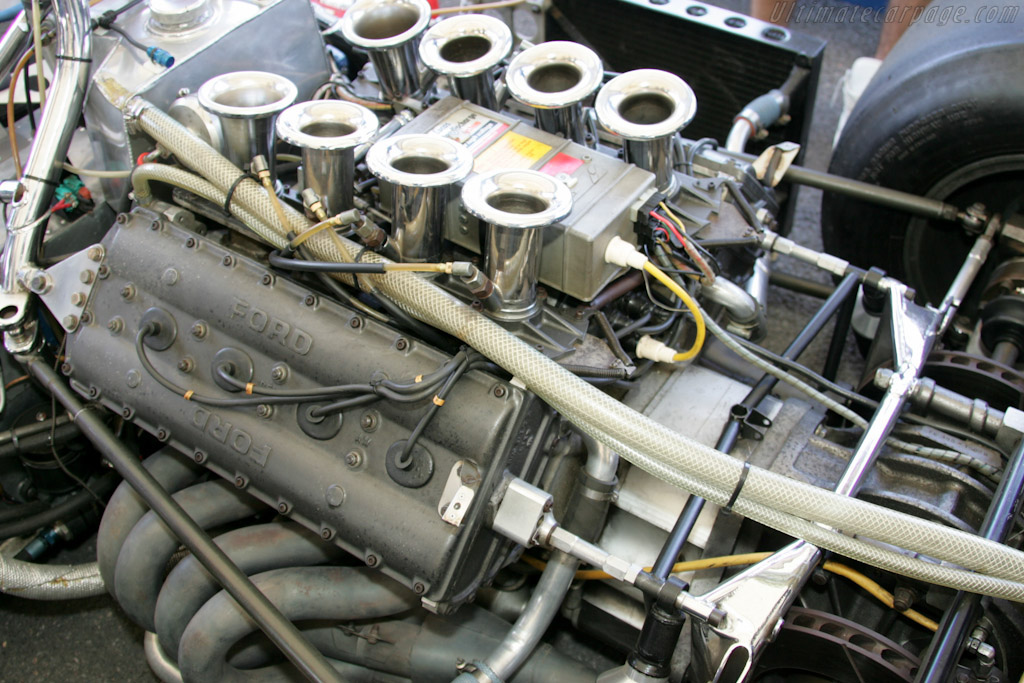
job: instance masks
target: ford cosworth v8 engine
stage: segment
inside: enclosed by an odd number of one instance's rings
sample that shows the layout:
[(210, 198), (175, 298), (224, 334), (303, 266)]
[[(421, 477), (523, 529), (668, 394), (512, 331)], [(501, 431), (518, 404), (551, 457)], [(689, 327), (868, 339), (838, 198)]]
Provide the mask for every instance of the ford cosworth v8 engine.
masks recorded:
[[(33, 53), (54, 73), (38, 122), (28, 106), (9, 109), (13, 153), (0, 194), (9, 205), (0, 279), (5, 381), (0, 439), (0, 592), (21, 598), (63, 600), (109, 593), (143, 632), (146, 659), (160, 681), (284, 680), (405, 681), (1005, 681), (1024, 673), (1024, 574), (1019, 512), (1024, 476), (1020, 218), (1015, 133), (998, 142), (964, 121), (1024, 113), (1020, 80), (974, 68), (1022, 50), (1011, 23), (936, 37), (925, 22), (908, 33), (885, 81), (935, 78), (926, 127), (978, 138), (947, 164), (900, 114), (926, 97), (904, 85), (854, 111), (833, 162), (851, 176), (919, 181), (896, 190), (800, 167), (824, 46), (817, 40), (697, 3), (594, 0), (435, 8), (423, 0), (358, 0), (337, 11), (301, 0), (117, 3), (58, 0), (25, 10), (0, 41), (0, 63), (14, 93)], [(827, 190), (826, 254), (789, 237), (799, 184)], [(792, 337), (767, 313), (769, 284), (822, 302)], [(61, 549), (93, 535), (97, 562), (62, 565)], [(835, 321), (819, 374), (803, 353)], [(868, 233), (896, 236), (901, 255), (881, 254)], [(826, 276), (811, 281), (779, 269), (797, 261)], [(888, 132), (869, 156), (855, 141)], [(866, 359), (845, 352), (852, 328)], [(23, 168), (17, 146), (33, 138)]]

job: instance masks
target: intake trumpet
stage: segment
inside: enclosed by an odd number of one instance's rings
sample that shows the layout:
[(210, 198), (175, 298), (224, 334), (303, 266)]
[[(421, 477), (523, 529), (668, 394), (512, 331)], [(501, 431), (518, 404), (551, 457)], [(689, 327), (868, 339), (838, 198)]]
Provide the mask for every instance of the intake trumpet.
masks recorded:
[(261, 155), (267, 159), (274, 180), (275, 121), (279, 113), (296, 101), (297, 88), (293, 82), (287, 78), (273, 73), (257, 71), (238, 71), (220, 75), (208, 80), (199, 88), (198, 99), (201, 107), (218, 118), (221, 124), (223, 151), (229, 160), (247, 170), (254, 156)]
[(446, 210), (454, 194), (453, 189), (472, 172), (473, 158), (468, 149), (458, 142), (442, 136), (425, 134), (398, 135), (381, 141), (371, 147), (366, 158), (370, 171), (382, 181), (391, 184), (392, 243), (403, 261), (418, 262), (434, 262), (440, 260)]
[(512, 46), (512, 33), (505, 23), (495, 18), (480, 14), (468, 14), (450, 18), (437, 23), (424, 34), (419, 47), (420, 58), (425, 65), (435, 72), (448, 78), (453, 92), (457, 97), (492, 110), (499, 109), (495, 86), (494, 70), (509, 53)]
[(562, 136), (580, 144), (586, 144), (587, 125), (584, 119), (582, 102), (600, 86), (604, 74), (602, 62), (595, 52), (578, 43), (563, 41), (551, 41), (528, 48), (513, 59), (506, 74), (506, 85), (510, 93), (516, 100), (533, 108), (537, 127), (547, 132)]
[(354, 148), (370, 141), (378, 129), (378, 120), (375, 114), (363, 106), (338, 100), (315, 100), (300, 103), (287, 108), (277, 120), (277, 134), (282, 140), (301, 149), (303, 172), (305, 185), (315, 191), (330, 216), (353, 208)]
[(420, 89), (420, 80), (417, 50), (419, 39), (429, 22), (431, 9), (426, 0), (358, 0), (346, 11), (341, 23), (342, 36), (351, 44), (367, 51), (374, 66), (383, 96), (389, 100), (401, 100), (418, 93)]
[(655, 174), (657, 189), (671, 197), (679, 189), (674, 172), (675, 157), (673, 140), (676, 134), (692, 120), (696, 112), (696, 97), (687, 83), (677, 76), (668, 72), (654, 69), (640, 69), (621, 74), (603, 86), (597, 96), (595, 106), (598, 121), (608, 131), (623, 138), (624, 160)]
[(486, 274), (500, 295), (500, 310), (487, 312), (493, 317), (509, 321), (525, 320), (534, 316), (542, 308), (537, 296), (537, 284), (543, 240), (544, 228), (568, 216), (572, 208), (572, 197), (568, 188), (552, 176), (534, 170), (500, 170), (471, 177), (463, 186), (462, 199), (465, 209), (486, 225), (485, 238)]

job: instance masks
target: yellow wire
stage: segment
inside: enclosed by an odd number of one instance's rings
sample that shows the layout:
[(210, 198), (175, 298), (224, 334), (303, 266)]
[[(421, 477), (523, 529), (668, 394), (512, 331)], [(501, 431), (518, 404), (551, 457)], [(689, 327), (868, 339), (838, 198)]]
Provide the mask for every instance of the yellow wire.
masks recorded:
[(693, 316), (696, 323), (696, 337), (690, 349), (681, 353), (676, 353), (673, 357), (673, 361), (678, 362), (689, 360), (695, 357), (700, 351), (705, 340), (706, 332), (704, 319), (696, 303), (686, 291), (651, 262), (647, 261), (644, 265), (644, 270), (665, 286), (682, 301)]
[(436, 273), (440, 273), (449, 272), (449, 265), (444, 263), (406, 263), (391, 263), (385, 264), (385, 271), (425, 272)]
[(12, 155), (15, 165), (16, 177), (20, 178), (23, 172), (17, 140), (15, 128), (14, 111), (14, 100), (16, 89), (21, 72), (24, 70), (28, 62), (34, 55), (34, 48), (30, 48), (22, 57), (13, 70), (8, 91), (7, 113), (8, 133), (11, 146)]
[[(758, 552), (708, 558), (676, 563), (671, 570), (672, 574), (715, 568), (749, 565), (762, 561), (774, 554), (770, 552)], [(895, 609), (893, 595), (877, 583), (857, 570), (838, 562), (828, 561), (822, 564), (823, 569), (839, 576), (849, 579), (891, 609)], [(938, 623), (915, 610), (911, 609), (899, 613), (933, 632), (938, 630)], [(604, 580), (614, 578), (600, 570), (578, 570), (575, 575), (576, 580)], [(527, 564), (539, 570), (543, 570), (547, 563), (528, 555), (523, 555), (522, 560)], [(644, 571), (652, 571), (652, 567), (645, 567)]]
[(282, 234), (285, 235), (290, 231), (288, 220), (281, 204), (280, 200), (277, 196), (272, 183), (269, 174), (262, 177), (262, 183), (270, 199), (281, 226)]
[(659, 206), (667, 216), (671, 220), (679, 227), (681, 231), (685, 236), (686, 230), (685, 226), (681, 220), (672, 212), (664, 202), (660, 202)]
[[(863, 574), (841, 563), (831, 561), (827, 561), (822, 565), (825, 570), (846, 578), (852, 581), (890, 608), (895, 609), (893, 595), (878, 584)], [(920, 625), (934, 632), (938, 630), (938, 623), (920, 613), (915, 610), (909, 609), (900, 613)]]
[(504, 1), (485, 3), (475, 5), (451, 7), (435, 9), (431, 11), (432, 16), (464, 12), (480, 12), (485, 10), (498, 9), (516, 6), (523, 3), (527, 0), (504, 0)]
[[(289, 245), (293, 250), (302, 244), (314, 235), (337, 224), (337, 217), (331, 217), (318, 223), (307, 230), (301, 233), (293, 239)], [(343, 254), (347, 250), (342, 250)]]

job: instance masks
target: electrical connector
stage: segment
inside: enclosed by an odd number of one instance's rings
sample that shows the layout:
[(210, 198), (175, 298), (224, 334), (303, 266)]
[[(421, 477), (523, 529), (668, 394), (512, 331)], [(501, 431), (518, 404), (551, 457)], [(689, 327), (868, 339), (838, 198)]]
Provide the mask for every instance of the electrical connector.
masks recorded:
[(175, 58), (170, 53), (163, 49), (155, 46), (150, 46), (146, 48), (146, 54), (152, 62), (165, 68), (169, 68), (173, 66), (175, 62)]
[(642, 270), (649, 259), (641, 253), (632, 245), (618, 236), (614, 236), (607, 246), (604, 257), (606, 262), (615, 265), (628, 267)]
[(636, 346), (636, 354), (639, 359), (648, 359), (664, 363), (673, 363), (677, 352), (663, 342), (655, 339), (648, 335), (644, 335), (639, 341)]

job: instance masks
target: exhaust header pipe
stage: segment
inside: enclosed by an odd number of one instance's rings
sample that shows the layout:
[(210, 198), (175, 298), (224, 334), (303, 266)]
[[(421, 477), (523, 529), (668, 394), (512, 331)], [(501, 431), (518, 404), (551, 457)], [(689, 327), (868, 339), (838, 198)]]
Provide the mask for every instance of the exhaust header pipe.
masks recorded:
[(499, 311), (488, 311), (488, 315), (499, 319), (512, 321), (529, 319), (541, 310), (541, 303), (537, 299), (537, 287), (544, 228), (568, 216), (572, 208), (572, 197), (568, 188), (554, 177), (533, 170), (501, 170), (471, 177), (463, 187), (462, 198), (465, 209), (486, 224), (485, 238), (486, 274), (502, 297)]
[(419, 52), (422, 62), (433, 71), (448, 78), (453, 92), (457, 97), (492, 110), (498, 109), (494, 70), (511, 51), (512, 43), (512, 33), (505, 23), (495, 18), (480, 14), (467, 14), (446, 19), (436, 24), (425, 33), (420, 43)]
[(621, 74), (604, 85), (596, 98), (595, 109), (600, 124), (610, 132), (623, 138), (624, 160), (655, 174), (658, 191), (673, 196), (679, 187), (673, 170), (675, 161), (673, 137), (692, 120), (696, 112), (696, 98), (691, 88), (680, 77), (665, 71), (650, 69), (640, 69)]
[(338, 100), (315, 100), (292, 105), (281, 114), (276, 125), (278, 136), (286, 142), (301, 149), (305, 186), (315, 191), (329, 215), (334, 215), (353, 208), (354, 149), (372, 139), (378, 129), (378, 120), (375, 114), (363, 106)]
[(358, 0), (346, 11), (341, 23), (341, 34), (349, 43), (368, 52), (375, 69), (383, 96), (389, 100), (401, 100), (420, 92), (420, 80), (417, 53), (419, 38), (429, 23), (431, 10), (426, 0)]
[(468, 177), (473, 167), (473, 158), (468, 149), (458, 142), (438, 135), (410, 134), (385, 139), (373, 145), (367, 154), (366, 161), (371, 172), (382, 181), (392, 184), (392, 238), (390, 243), (395, 246), (403, 261), (416, 262), (435, 262), (440, 260), (446, 209), (454, 195), (454, 188)]
[(533, 108), (537, 127), (580, 144), (586, 144), (587, 127), (583, 115), (582, 102), (597, 90), (603, 79), (603, 65), (598, 55), (592, 50), (578, 43), (565, 41), (551, 41), (528, 48), (515, 57), (509, 66), (505, 80), (510, 94), (518, 101)]
[(280, 112), (292, 104), (297, 96), (297, 88), (291, 80), (276, 74), (258, 71), (238, 71), (220, 75), (208, 80), (199, 88), (198, 99), (202, 108), (219, 119), (221, 126), (225, 156), (240, 168), (248, 169), (253, 157), (263, 154), (271, 168), (272, 179), (276, 180), (274, 155), (275, 143), (275, 121)]

